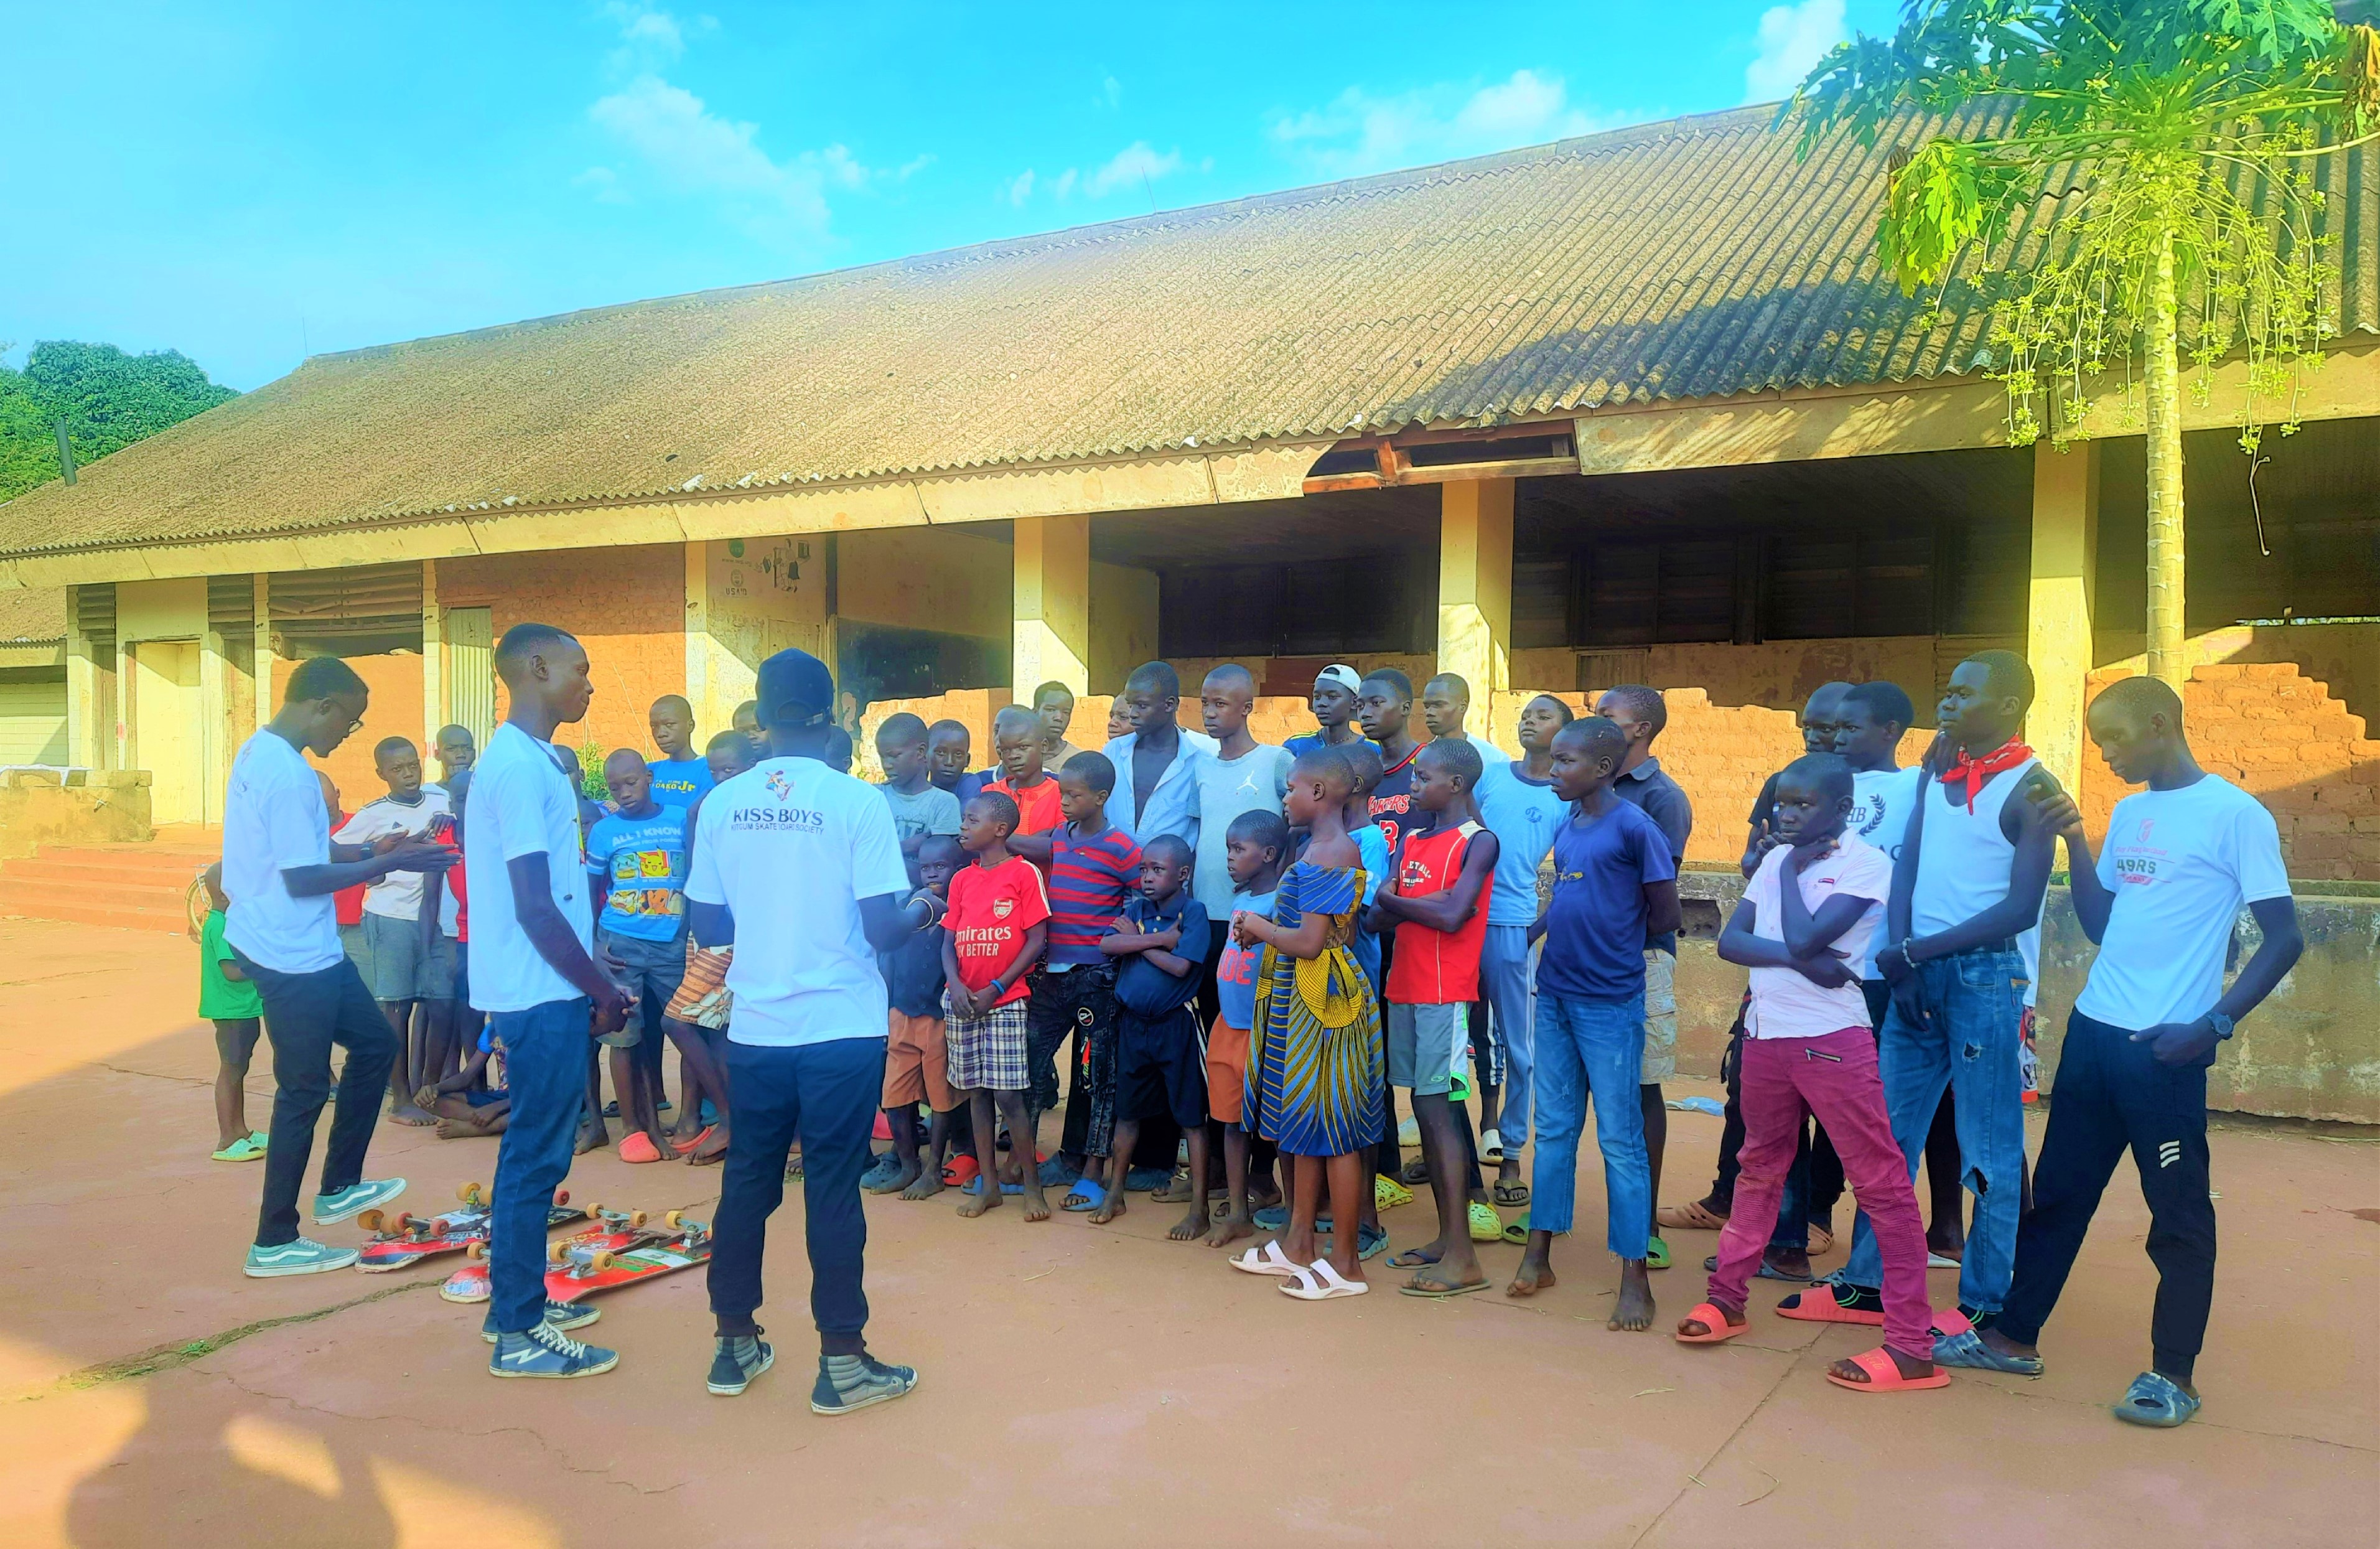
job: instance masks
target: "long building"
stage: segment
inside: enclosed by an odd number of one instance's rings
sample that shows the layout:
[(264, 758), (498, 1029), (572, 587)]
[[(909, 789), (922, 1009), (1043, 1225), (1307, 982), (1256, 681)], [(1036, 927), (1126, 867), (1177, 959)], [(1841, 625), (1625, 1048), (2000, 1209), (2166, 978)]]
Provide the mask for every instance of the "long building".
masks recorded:
[[(1249, 664), (1269, 695), (1299, 696), (1326, 660), (1462, 672), (1480, 696), (1644, 681), (1680, 692), (1672, 747), (1724, 790), (1775, 762), (1773, 743), (1735, 738), (1742, 715), (1785, 711), (1824, 679), (1891, 677), (1929, 711), (1949, 663), (1985, 643), (2023, 651), (2042, 684), (2028, 736), (2055, 770), (2102, 802), (2112, 794), (2080, 733), (2093, 677), (2124, 670), (2143, 650), (2145, 499), (2137, 400), (2111, 386), (2075, 448), (2010, 447), (1988, 296), (1964, 273), (1936, 297), (1905, 298), (1878, 270), (1871, 240), (1891, 148), (1835, 143), (1803, 160), (1763, 107), (1675, 120), (1487, 157), (757, 286), (662, 299), (334, 355), (0, 507), (0, 585), (23, 591), (24, 636), (0, 647), (0, 732), (85, 766), (150, 769), (158, 822), (212, 820), (229, 758), (298, 658), (331, 651), (355, 660), (374, 689), (368, 731), (423, 736), (450, 719), (487, 729), (500, 708), (489, 649), (511, 622), (538, 617), (580, 633), (597, 667), (592, 741), (639, 746), (650, 700), (685, 692), (706, 730), (723, 726), (767, 652), (795, 643), (826, 655), (858, 701), (912, 700), (1058, 680), (1102, 695), (1141, 659)], [(2304, 426), (2253, 465), (2234, 445), (2241, 369), (2221, 365), (2188, 411), (2189, 613), (2201, 750), (2280, 811), (2296, 873), (2380, 881), (2380, 750), (2362, 734), (2380, 690), (2380, 183), (2368, 148), (2326, 163), (2331, 355), (2294, 407)], [(1721, 850), (1741, 838), (1724, 803), (1704, 821)]]

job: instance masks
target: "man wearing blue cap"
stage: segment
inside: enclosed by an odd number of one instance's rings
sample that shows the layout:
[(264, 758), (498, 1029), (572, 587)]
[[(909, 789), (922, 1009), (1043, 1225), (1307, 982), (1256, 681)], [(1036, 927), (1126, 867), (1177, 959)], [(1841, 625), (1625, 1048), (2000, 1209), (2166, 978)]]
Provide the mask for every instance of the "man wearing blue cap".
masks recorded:
[(780, 1203), (792, 1144), (802, 1144), (812, 1310), (822, 1349), (810, 1407), (819, 1414), (840, 1415), (904, 1396), (917, 1382), (915, 1370), (877, 1361), (865, 1349), (864, 1221), (859, 1189), (883, 1079), (889, 1001), (876, 958), (939, 923), (941, 905), (929, 892), (913, 891), (888, 807), (874, 788), (828, 765), (834, 689), (825, 665), (805, 652), (787, 649), (766, 659), (758, 671), (757, 716), (770, 750), (755, 766), (718, 786), (702, 803), (686, 889), (692, 935), (702, 946), (737, 945), (726, 982), (735, 998), (725, 1062), (736, 1134), (726, 1158), (708, 1282), (717, 1325), (710, 1392), (737, 1395), (774, 1360), (757, 1323), (767, 1220)]

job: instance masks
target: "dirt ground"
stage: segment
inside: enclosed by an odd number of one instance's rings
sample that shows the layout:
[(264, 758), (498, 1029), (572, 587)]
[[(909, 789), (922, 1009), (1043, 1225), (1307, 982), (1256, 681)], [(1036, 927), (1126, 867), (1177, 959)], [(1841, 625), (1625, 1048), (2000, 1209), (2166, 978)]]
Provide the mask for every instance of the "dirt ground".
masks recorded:
[[(2362, 1136), (2227, 1125), (2214, 1138), (2224, 1250), (2198, 1420), (2170, 1434), (2121, 1426), (2105, 1409), (2147, 1360), (2146, 1217), (2129, 1167), (2120, 1172), (2046, 1341), (2050, 1374), (2037, 1381), (1962, 1372), (1943, 1393), (1870, 1397), (1826, 1385), (1825, 1364), (1873, 1341), (1774, 1318), (1780, 1286), (1756, 1282), (1753, 1336), (1715, 1350), (1604, 1330), (1616, 1266), (1599, 1250), (1601, 1188), (1588, 1146), (1578, 1235), (1557, 1246), (1560, 1287), (1525, 1305), (1491, 1293), (1439, 1304), (1379, 1293), (1352, 1303), (1301, 1306), (1162, 1233), (1174, 1213), (1144, 1204), (1111, 1229), (1070, 1215), (1028, 1227), (1013, 1210), (962, 1223), (951, 1202), (870, 1202), (871, 1345), (922, 1373), (913, 1397), (839, 1421), (815, 1418), (797, 1193), (776, 1222), (766, 1309), (782, 1364), (739, 1400), (705, 1394), (709, 1323), (698, 1274), (618, 1293), (592, 1335), (624, 1352), (615, 1373), (577, 1384), (492, 1383), (478, 1316), (433, 1295), (449, 1262), (395, 1275), (243, 1279), (261, 1169), (210, 1162), (212, 1040), (191, 1015), (195, 950), (177, 938), (13, 920), (0, 929), (0, 1163), (11, 1233), (0, 1268), (0, 1544), (381, 1545), (1272, 1543), (2346, 1544), (2380, 1543), (2380, 1338), (2368, 1313), (2380, 1285), (2380, 1149)], [(405, 1205), (434, 1209), (460, 1180), (491, 1177), (496, 1145), (382, 1126), (370, 1171), (411, 1179)], [(573, 1174), (577, 1195), (648, 1209), (709, 1205), (719, 1175), (672, 1165), (631, 1168), (604, 1153)], [(1665, 1197), (1684, 1201), (1706, 1187), (1719, 1121), (1673, 1113)], [(1698, 1300), (1711, 1234), (1678, 1233), (1678, 1268), (1655, 1279), (1666, 1320)], [(1386, 1218), (1399, 1247), (1431, 1235), (1427, 1196)], [(260, 1050), (250, 1122), (269, 1113), (269, 1065)], [(1509, 1273), (1518, 1249), (1483, 1250), (1491, 1275)]]

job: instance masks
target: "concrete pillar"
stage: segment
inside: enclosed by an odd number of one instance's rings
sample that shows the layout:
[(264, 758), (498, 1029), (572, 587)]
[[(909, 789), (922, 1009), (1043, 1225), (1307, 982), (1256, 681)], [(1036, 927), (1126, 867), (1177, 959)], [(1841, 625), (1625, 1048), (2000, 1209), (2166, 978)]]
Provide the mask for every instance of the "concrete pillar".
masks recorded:
[(73, 590), (69, 587), (67, 628), (67, 763), (94, 769), (103, 767), (101, 721), (104, 713), (99, 689), (103, 665), (94, 659), (92, 640), (79, 628)]
[(254, 638), (252, 657), (255, 686), (253, 696), (254, 725), (248, 729), (248, 736), (261, 730), (278, 710), (278, 695), (273, 680), (273, 657), (270, 613), (270, 575), (259, 572), (252, 579), (254, 592), (253, 613)]
[(225, 636), (209, 622), (200, 640), (200, 693), (201, 745), (200, 762), (200, 822), (209, 824), (221, 824), (231, 753), (226, 745), (229, 718), (228, 688), (231, 675), (225, 659)]
[(1509, 666), (1515, 480), (1500, 478), (1454, 482), (1441, 485), (1440, 572), (1438, 613), (1437, 671), (1460, 674), (1470, 686), (1475, 704), (1486, 706), (1488, 695), (1511, 689)]
[(1090, 567), (1087, 515), (1022, 518), (1014, 521), (1012, 678), (1014, 701), (1026, 704), (1036, 687), (1046, 681), (1064, 682), (1078, 697), (1089, 693), (1090, 625)]
[(436, 561), (423, 560), (421, 614), (424, 729), (421, 746), (425, 769), (433, 755), (437, 735), (447, 723), (443, 635), (443, 609), (439, 601)]
[(710, 581), (710, 543), (697, 540), (685, 544), (685, 598), (686, 697), (693, 710), (701, 738), (731, 726), (735, 707), (754, 695), (756, 671), (711, 632)]
[(2026, 656), (2035, 677), (2036, 695), (2026, 724), (2026, 738), (2051, 773), (2079, 799), (2084, 753), (2083, 707), (2085, 678), (2093, 665), (2093, 598), (2100, 470), (2098, 443), (2086, 441), (2061, 454), (2045, 440), (2036, 444), (2034, 470)]

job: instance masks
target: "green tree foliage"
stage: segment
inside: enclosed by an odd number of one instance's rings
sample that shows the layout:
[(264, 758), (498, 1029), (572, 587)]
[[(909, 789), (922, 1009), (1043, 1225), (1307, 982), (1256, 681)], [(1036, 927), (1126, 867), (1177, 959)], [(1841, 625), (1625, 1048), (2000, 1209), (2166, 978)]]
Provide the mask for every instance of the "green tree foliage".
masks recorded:
[(2321, 353), (2324, 225), (2314, 160), (2373, 136), (2380, 119), (2380, 41), (2368, 25), (2342, 26), (2324, 0), (1909, 0), (1895, 36), (1841, 43), (1814, 69), (1783, 113), (1799, 123), (1803, 154), (1840, 131), (1868, 146), (1924, 126), (1922, 143), (1898, 146), (1878, 232), (1879, 256), (1908, 293), (1946, 281), (1962, 263), (2006, 292), (1994, 318), (2015, 445), (2086, 434), (2095, 395), (2110, 377), (2129, 388), (2138, 361), (2149, 471), (2150, 671), (2174, 683), (2183, 676), (2180, 368), (2185, 341), (2204, 395), (2217, 359), (2246, 359), (2241, 444), (2253, 456), (2265, 420)]
[(45, 340), (33, 348), (21, 372), (0, 366), (0, 501), (60, 476), (55, 425), (63, 416), (79, 468), (237, 396), (232, 389), (212, 383), (197, 364), (175, 350), (128, 356), (115, 346)]

